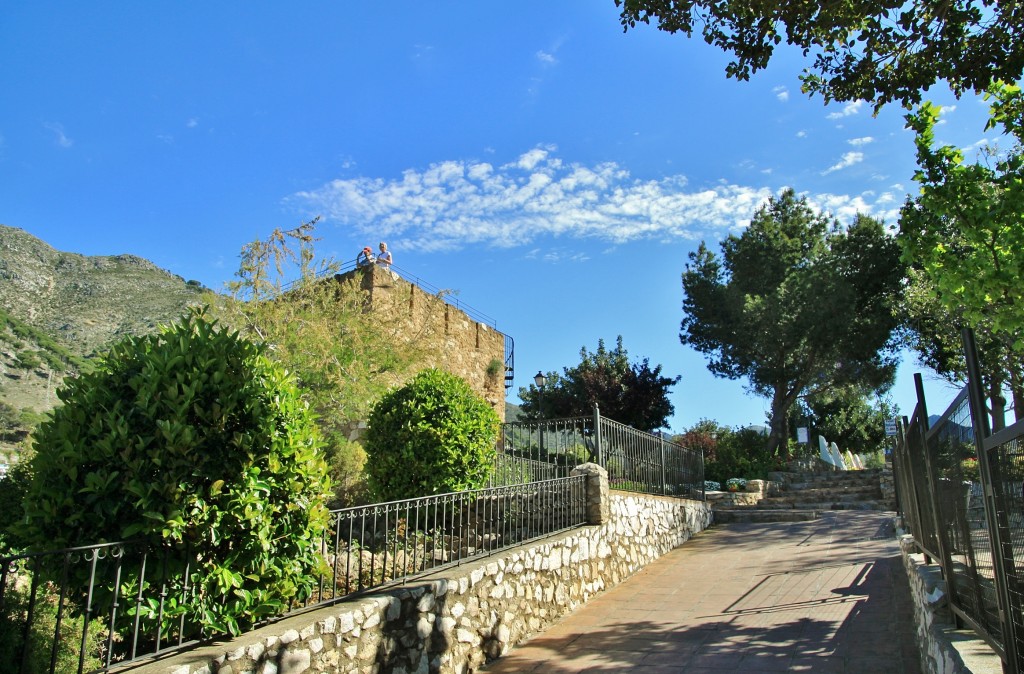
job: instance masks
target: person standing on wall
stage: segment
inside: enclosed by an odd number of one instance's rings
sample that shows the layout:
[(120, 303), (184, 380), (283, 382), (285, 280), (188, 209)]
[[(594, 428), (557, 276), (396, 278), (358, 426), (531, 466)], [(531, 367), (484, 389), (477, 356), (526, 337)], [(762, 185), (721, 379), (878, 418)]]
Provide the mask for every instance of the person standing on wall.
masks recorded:
[(390, 251), (389, 251), (385, 242), (379, 242), (379, 252), (376, 258), (376, 264), (380, 265), (386, 268), (390, 268), (392, 261), (392, 256)]
[(357, 256), (356, 261), (357, 267), (367, 267), (373, 265), (375, 259), (369, 246), (363, 248)]

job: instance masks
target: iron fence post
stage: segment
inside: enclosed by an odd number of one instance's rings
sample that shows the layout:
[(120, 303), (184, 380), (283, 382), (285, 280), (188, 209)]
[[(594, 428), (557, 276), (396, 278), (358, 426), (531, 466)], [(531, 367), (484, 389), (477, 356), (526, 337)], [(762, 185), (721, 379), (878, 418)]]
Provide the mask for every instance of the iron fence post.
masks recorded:
[[(923, 386), (923, 379), (920, 373), (915, 373), (914, 377), (919, 409), (921, 413), (918, 419), (922, 441), (926, 472), (930, 483), (934, 487), (930, 488), (932, 522), (941, 562), (940, 566), (944, 580), (946, 580), (947, 592), (951, 604), (959, 605), (957, 587), (952, 577), (953, 567), (950, 546), (946, 529), (942, 524), (938, 487), (941, 483), (932, 459), (930, 447), (928, 445), (928, 421), (926, 401)], [(958, 621), (956, 626), (960, 627)]]
[(665, 447), (665, 443), (663, 435), (659, 435), (660, 445), (661, 482), (662, 495), (667, 495), (666, 466)]
[[(994, 485), (993, 468), (985, 442), (990, 437), (990, 428), (985, 409), (984, 395), (976, 344), (973, 331), (966, 327), (962, 331), (963, 348), (968, 371), (968, 384), (974, 440), (978, 457), (979, 471), (984, 497), (984, 506), (992, 548), (997, 553), (992, 555), (995, 574), (999, 616), (1002, 629), (1004, 654), (1003, 671), (1008, 674), (1017, 674), (1019, 670), (1015, 629), (1013, 618), (1013, 597), (1009, 587), (1010, 576), (1007, 562), (1013, 559), (1013, 552), (1006, 515), (1005, 504), (996, 504), (999, 494)], [(1009, 551), (1009, 559), (1004, 555)]]
[(598, 464), (607, 470), (603, 455), (601, 423), (601, 418), (598, 403), (594, 402), (595, 441), (597, 450)]

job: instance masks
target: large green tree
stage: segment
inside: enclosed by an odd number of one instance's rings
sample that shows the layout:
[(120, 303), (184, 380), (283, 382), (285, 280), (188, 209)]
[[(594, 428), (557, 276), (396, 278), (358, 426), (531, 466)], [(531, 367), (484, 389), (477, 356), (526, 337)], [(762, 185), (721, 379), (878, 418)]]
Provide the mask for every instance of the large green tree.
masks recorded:
[(558, 418), (589, 415), (593, 412), (593, 404), (598, 403), (602, 415), (640, 430), (650, 431), (667, 426), (668, 419), (675, 410), (668, 398), (670, 390), (681, 378), (662, 376), (662, 365), (651, 366), (647, 358), (631, 363), (620, 335), (613, 350), (607, 349), (603, 340), (599, 340), (597, 352), (590, 352), (584, 347), (580, 350), (581, 363), (572, 367), (564, 367), (562, 373), (548, 372), (543, 390), (531, 385), (520, 389), (519, 394), (523, 402), (522, 411), (527, 419)]
[[(905, 316), (907, 345), (915, 351), (921, 364), (929, 368), (951, 384), (962, 386), (968, 376), (960, 329), (966, 325), (963, 305), (950, 308), (943, 303), (927, 275), (919, 269), (910, 269), (908, 276), (908, 282), (904, 296), (902, 312)], [(989, 320), (984, 317), (971, 325), (974, 331), (981, 364), (982, 385), (987, 397), (993, 429), (1003, 428), (1007, 403), (1004, 392), (1007, 386), (1013, 396), (1015, 417), (1018, 421), (1024, 417), (1024, 353), (1013, 348), (1015, 338), (993, 331)]]
[(747, 0), (615, 0), (625, 30), (653, 20), (661, 31), (691, 35), (698, 30), (705, 41), (733, 55), (725, 74), (743, 80), (767, 65), (780, 44), (792, 45), (814, 60), (801, 77), (805, 92), (821, 94), (827, 102), (865, 100), (879, 107), (894, 100), (906, 106), (921, 102), (921, 92), (940, 82), (946, 82), (954, 93), (980, 92), (997, 80), (1017, 81), (1024, 70), (1024, 7), (1016, 0), (860, 0), (825, 3), (814, 0), (751, 2)]
[(939, 120), (940, 108), (926, 103), (906, 119), (915, 133), (919, 168), (914, 179), (920, 186), (920, 195), (907, 201), (900, 215), (900, 240), (906, 259), (918, 265), (933, 288), (940, 304), (951, 314), (960, 314), (967, 325), (981, 325), (1012, 342), (1015, 348), (1024, 352), (1024, 232), (1024, 101), (1018, 86), (1002, 85), (994, 87), (990, 126), (1000, 126), (1014, 146), (1006, 152), (990, 150), (978, 162), (966, 163), (963, 151), (957, 147), (935, 144), (935, 127)]
[(787, 414), (800, 395), (855, 384), (873, 390), (885, 390), (895, 376), (897, 315), (894, 311), (904, 274), (898, 247), (879, 221), (860, 215), (845, 231), (788, 189), (756, 212), (748, 228), (739, 236), (729, 236), (721, 245), (721, 259), (703, 244), (691, 255), (682, 278), (684, 294), (681, 342), (710, 357), (709, 370), (717, 376), (747, 379), (753, 392), (771, 398), (769, 449), (786, 457), (789, 433)]

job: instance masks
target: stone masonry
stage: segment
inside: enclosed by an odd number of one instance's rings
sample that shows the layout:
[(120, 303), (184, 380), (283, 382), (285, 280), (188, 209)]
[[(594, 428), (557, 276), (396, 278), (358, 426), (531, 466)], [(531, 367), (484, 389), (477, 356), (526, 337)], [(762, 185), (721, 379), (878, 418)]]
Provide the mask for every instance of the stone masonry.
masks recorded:
[[(712, 519), (709, 507), (702, 502), (605, 490), (607, 520), (457, 566), (395, 588), (287, 618), (228, 642), (203, 647), (133, 669), (141, 674), (316, 674), (329, 672), (392, 673), (469, 673), (542, 630), (604, 590), (615, 585), (706, 528)], [(587, 469), (592, 479), (608, 481), (602, 470)]]
[(436, 367), (461, 377), (494, 408), (504, 422), (505, 410), (505, 335), (485, 323), (477, 321), (438, 295), (431, 294), (388, 269), (376, 265), (337, 276), (340, 283), (356, 282), (367, 299), (367, 310), (388, 316), (391, 326), (413, 336), (420, 353), (416, 369)]

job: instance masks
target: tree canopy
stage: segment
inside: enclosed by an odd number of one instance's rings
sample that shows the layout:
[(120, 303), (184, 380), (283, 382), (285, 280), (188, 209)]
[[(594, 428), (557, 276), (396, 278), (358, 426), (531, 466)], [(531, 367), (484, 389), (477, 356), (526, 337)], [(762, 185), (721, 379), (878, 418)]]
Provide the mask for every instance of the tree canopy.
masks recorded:
[(549, 372), (542, 391), (533, 385), (519, 389), (523, 414), (529, 419), (558, 418), (589, 415), (593, 413), (593, 404), (598, 403), (602, 415), (640, 430), (650, 431), (667, 426), (668, 420), (675, 410), (668, 398), (669, 391), (681, 378), (662, 376), (662, 365), (651, 366), (647, 358), (631, 364), (620, 334), (613, 350), (607, 349), (603, 340), (599, 340), (597, 352), (590, 352), (583, 346), (580, 352), (581, 361), (579, 365), (563, 368), (563, 373)]
[(857, 454), (878, 451), (885, 442), (884, 420), (894, 418), (894, 409), (886, 400), (875, 399), (874, 392), (855, 385), (850, 385), (808, 395), (800, 399), (790, 413), (790, 423), (810, 428), (812, 444), (816, 435), (820, 435), (835, 443), (843, 450), (850, 450)]
[(996, 334), (1004, 337), (1018, 350), (1024, 351), (1024, 255), (1024, 184), (1024, 99), (1018, 86), (1002, 85), (993, 88), (990, 126), (1000, 125), (1015, 146), (1005, 153), (990, 150), (979, 162), (965, 163), (963, 150), (950, 146), (935, 146), (935, 127), (939, 120), (940, 108), (926, 103), (907, 117), (909, 126), (915, 133), (919, 168), (914, 179), (922, 188), (917, 198), (909, 199), (901, 211), (899, 240), (906, 260), (919, 266), (933, 287), (939, 301), (951, 314), (960, 314), (967, 325), (985, 325)]
[(861, 215), (845, 231), (788, 189), (756, 212), (749, 226), (741, 236), (729, 236), (721, 245), (721, 259), (703, 244), (691, 255), (682, 278), (684, 296), (680, 341), (709, 357), (708, 369), (715, 375), (732, 379), (747, 378), (752, 391), (771, 398), (769, 449), (786, 448), (789, 434), (787, 412), (801, 395), (854, 384), (873, 390), (889, 388), (895, 375), (897, 314), (894, 310), (904, 274), (898, 247), (879, 221)]
[[(962, 386), (968, 375), (960, 328), (966, 325), (962, 306), (952, 309), (943, 304), (926, 274), (919, 269), (911, 268), (908, 273), (908, 282), (904, 296), (902, 312), (906, 321), (906, 343), (917, 355), (919, 362), (952, 384)], [(971, 325), (975, 335), (981, 366), (982, 387), (987, 394), (993, 429), (998, 430), (1004, 426), (1006, 405), (1004, 390), (1008, 384), (1014, 402), (1013, 407), (1016, 420), (1024, 419), (1024, 352), (1013, 349), (1014, 340), (992, 330), (990, 319), (985, 318)]]
[(660, 30), (691, 36), (696, 29), (706, 42), (734, 55), (726, 70), (727, 76), (743, 80), (767, 66), (777, 47), (786, 43), (813, 57), (813, 63), (801, 76), (805, 92), (822, 95), (826, 101), (869, 101), (877, 108), (891, 101), (908, 106), (921, 102), (921, 92), (944, 80), (955, 94), (983, 90), (996, 80), (1017, 81), (1024, 70), (1024, 15), (1018, 2), (991, 0), (863, 0), (824, 4), (815, 0), (752, 3), (745, 0), (616, 0), (625, 30), (654, 21)]

